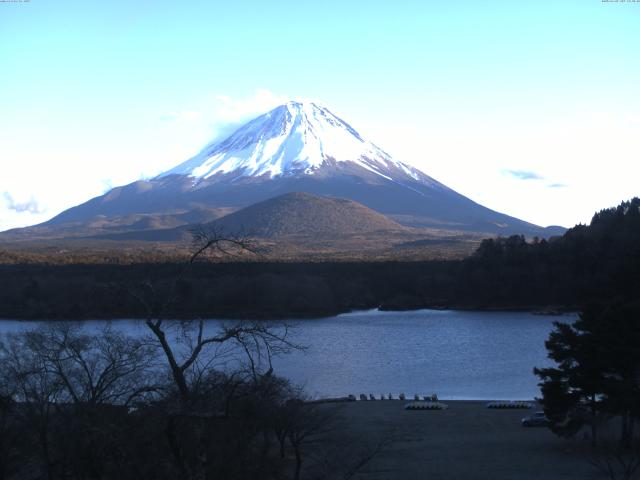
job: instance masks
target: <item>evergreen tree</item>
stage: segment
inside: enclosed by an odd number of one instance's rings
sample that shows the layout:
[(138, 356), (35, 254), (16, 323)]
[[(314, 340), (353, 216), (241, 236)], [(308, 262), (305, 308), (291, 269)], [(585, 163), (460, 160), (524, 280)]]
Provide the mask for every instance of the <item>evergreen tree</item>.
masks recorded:
[(618, 416), (622, 419), (621, 441), (626, 446), (630, 445), (633, 434), (633, 424), (640, 416), (640, 310), (637, 304), (626, 304), (621, 305), (592, 306), (584, 310), (577, 321), (570, 325), (556, 322), (555, 328), (546, 344), (550, 356), (558, 365), (554, 368), (533, 369), (541, 379), (542, 403), (551, 424), (551, 430), (562, 436), (572, 436), (587, 424), (591, 427), (592, 441), (595, 445), (597, 438), (597, 426), (599, 418), (605, 416)]
[(604, 407), (606, 411), (620, 418), (621, 422), (621, 442), (624, 447), (630, 447), (633, 436), (634, 421), (640, 418), (640, 304), (624, 304), (609, 307), (601, 312), (600, 318), (587, 319), (594, 322), (593, 329), (600, 340), (606, 347), (606, 365), (604, 369)]
[(592, 442), (595, 444), (597, 440), (597, 427), (598, 415), (602, 409), (601, 397), (604, 392), (601, 359), (597, 340), (590, 332), (582, 330), (579, 320), (572, 325), (556, 322), (555, 328), (546, 344), (549, 352), (548, 356), (559, 365), (555, 368), (533, 369), (542, 381), (540, 385), (543, 397), (541, 402), (551, 423), (550, 428), (560, 436), (571, 437), (586, 425), (590, 425)]

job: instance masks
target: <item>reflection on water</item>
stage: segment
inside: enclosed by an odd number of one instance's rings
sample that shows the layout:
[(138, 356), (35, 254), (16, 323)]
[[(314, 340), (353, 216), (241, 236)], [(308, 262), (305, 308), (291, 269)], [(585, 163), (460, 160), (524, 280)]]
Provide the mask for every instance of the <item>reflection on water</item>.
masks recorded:
[[(338, 396), (364, 393), (383, 394), (404, 392), (408, 395), (437, 393), (440, 398), (459, 399), (530, 399), (539, 395), (536, 378), (532, 372), (533, 367), (549, 365), (544, 344), (555, 321), (572, 322), (576, 316), (553, 317), (516, 312), (480, 312), (421, 310), (408, 312), (384, 312), (372, 311), (356, 312), (322, 319), (294, 321), (293, 341), (308, 347), (305, 351), (297, 351), (275, 360), (274, 367), (277, 373), (305, 386), (308, 393), (314, 396)], [(142, 321), (120, 320), (112, 323), (116, 327), (134, 335), (145, 335), (146, 329)], [(17, 331), (34, 326), (37, 322), (5, 321), (0, 322), (0, 332)], [(99, 328), (103, 321), (84, 322), (87, 328)], [(217, 320), (207, 320), (207, 328), (213, 329), (221, 323)]]

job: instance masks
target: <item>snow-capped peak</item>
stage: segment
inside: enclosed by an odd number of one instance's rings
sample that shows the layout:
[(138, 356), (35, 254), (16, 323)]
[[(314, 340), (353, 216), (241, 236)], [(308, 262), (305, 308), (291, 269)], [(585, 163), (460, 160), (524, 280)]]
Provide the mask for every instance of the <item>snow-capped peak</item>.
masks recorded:
[(390, 171), (400, 170), (417, 181), (422, 175), (414, 168), (394, 160), (386, 152), (362, 138), (356, 130), (316, 101), (291, 101), (258, 117), (241, 127), (227, 138), (210, 144), (194, 157), (159, 176), (163, 177), (172, 174), (184, 175), (198, 179), (205, 179), (219, 173), (235, 173), (239, 176), (284, 176), (296, 174), (314, 174), (320, 167), (329, 162), (353, 162), (376, 174), (390, 179)]

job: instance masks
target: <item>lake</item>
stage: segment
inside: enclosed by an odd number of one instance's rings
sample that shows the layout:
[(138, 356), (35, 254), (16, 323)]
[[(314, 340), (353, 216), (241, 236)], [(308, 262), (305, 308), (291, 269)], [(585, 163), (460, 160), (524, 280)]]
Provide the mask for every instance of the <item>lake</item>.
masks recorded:
[[(348, 313), (328, 318), (294, 321), (293, 341), (307, 347), (306, 351), (295, 351), (274, 361), (275, 372), (303, 385), (310, 396), (320, 397), (368, 394), (391, 394), (395, 397), (402, 392), (409, 396), (436, 393), (441, 399), (531, 399), (539, 395), (538, 380), (532, 373), (533, 366), (550, 366), (544, 343), (553, 327), (553, 321), (573, 322), (577, 315), (549, 316), (518, 312), (483, 312), (440, 310), (425, 310), (398, 312), (383, 312), (374, 310)], [(113, 325), (135, 335), (145, 334), (146, 330), (142, 322), (134, 320), (117, 320)], [(39, 323), (1, 320), (0, 333), (23, 330)], [(87, 328), (99, 328), (103, 321), (86, 321)], [(207, 320), (207, 329), (215, 329), (221, 321)]]

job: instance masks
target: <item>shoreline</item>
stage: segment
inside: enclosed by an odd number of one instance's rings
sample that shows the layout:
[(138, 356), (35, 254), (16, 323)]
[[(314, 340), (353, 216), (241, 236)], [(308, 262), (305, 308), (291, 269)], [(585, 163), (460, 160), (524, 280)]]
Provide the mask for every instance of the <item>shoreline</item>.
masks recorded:
[[(399, 399), (396, 394), (394, 398), (381, 400), (379, 397), (373, 400), (370, 399), (362, 400), (358, 398), (354, 399), (350, 399), (347, 397), (329, 397), (315, 398), (308, 401), (308, 403), (347, 403), (351, 404), (356, 403), (390, 403), (395, 402), (412, 403), (417, 401), (425, 403), (432, 402), (450, 402), (454, 404), (486, 404), (495, 402), (531, 403), (538, 406), (538, 400), (535, 398), (517, 399), (493, 398), (489, 399), (475, 398), (470, 398), (440, 397), (439, 395), (437, 400), (415, 400), (412, 396), (408, 396), (403, 400)], [(514, 408), (512, 409), (529, 410), (525, 408)]]
[[(382, 306), (371, 308), (359, 308), (344, 310), (320, 312), (311, 312), (284, 314), (266, 314), (256, 315), (244, 313), (229, 313), (207, 316), (172, 316), (171, 320), (212, 320), (233, 321), (242, 320), (257, 321), (318, 320), (347, 314), (364, 313), (368, 312), (393, 313), (428, 311), (460, 311), (467, 312), (526, 313), (543, 316), (565, 316), (579, 313), (580, 309), (575, 306), (528, 306), (524, 307), (508, 306), (501, 307), (497, 306), (486, 307), (459, 305), (444, 306), (440, 305), (390, 308)], [(29, 316), (8, 318), (0, 317), (0, 322), (9, 321), (31, 322), (46, 321), (95, 321), (146, 320), (147, 316), (130, 315), (126, 317), (118, 316), (104, 316), (55, 318), (36, 316)]]

